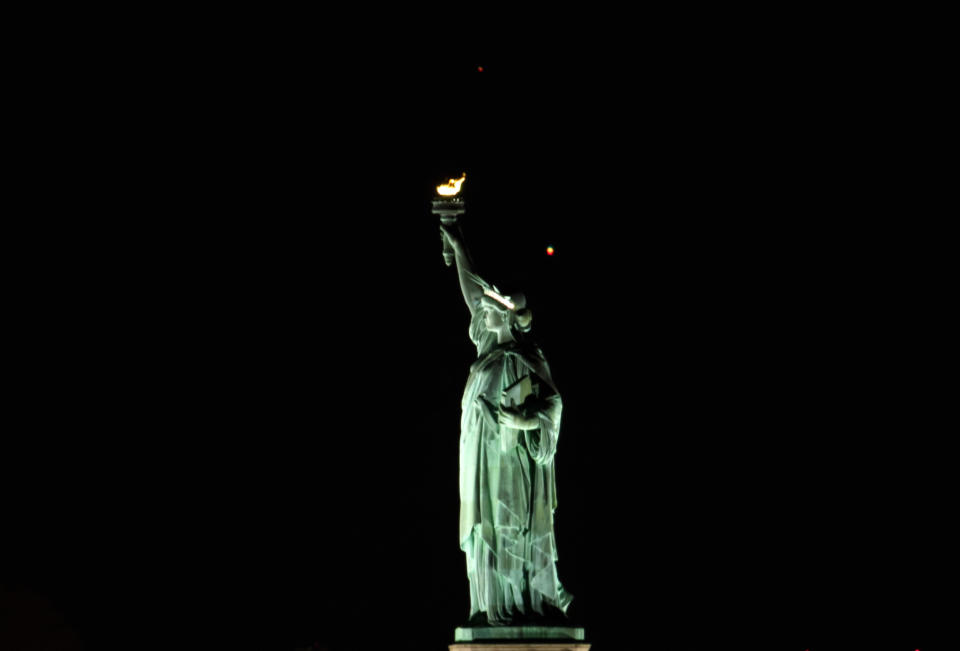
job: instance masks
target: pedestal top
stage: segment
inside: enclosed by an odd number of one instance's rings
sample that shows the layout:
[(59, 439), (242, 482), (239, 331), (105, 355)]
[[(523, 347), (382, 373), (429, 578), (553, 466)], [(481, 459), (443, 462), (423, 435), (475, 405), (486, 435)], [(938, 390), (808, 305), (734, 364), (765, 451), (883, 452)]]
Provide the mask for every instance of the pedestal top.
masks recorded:
[(462, 642), (501, 640), (585, 640), (584, 628), (566, 627), (534, 626), (506, 626), (496, 627), (488, 626), (486, 627), (458, 627), (455, 631), (455, 642)]
[(448, 646), (449, 651), (590, 651), (591, 645), (587, 643), (574, 641), (536, 642), (512, 641), (485, 641), (487, 642), (455, 643)]

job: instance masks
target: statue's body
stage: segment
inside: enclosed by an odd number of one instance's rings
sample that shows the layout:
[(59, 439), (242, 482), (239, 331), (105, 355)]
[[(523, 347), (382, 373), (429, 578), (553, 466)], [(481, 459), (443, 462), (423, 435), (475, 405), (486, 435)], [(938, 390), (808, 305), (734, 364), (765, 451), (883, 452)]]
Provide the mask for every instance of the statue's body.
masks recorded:
[(497, 291), (472, 273), (469, 256), (456, 229), (446, 226), (442, 229), (455, 254), (462, 290), (472, 317), (468, 334), (477, 347), (478, 359), (471, 367), (462, 402), (460, 446), (460, 548), (465, 552), (471, 599), (471, 622), (496, 626), (539, 622), (562, 618), (573, 598), (559, 582), (556, 567), (557, 557), (553, 515), (557, 504), (554, 465), (562, 403), (541, 350), (526, 337), (531, 317), (522, 296), (501, 297)]

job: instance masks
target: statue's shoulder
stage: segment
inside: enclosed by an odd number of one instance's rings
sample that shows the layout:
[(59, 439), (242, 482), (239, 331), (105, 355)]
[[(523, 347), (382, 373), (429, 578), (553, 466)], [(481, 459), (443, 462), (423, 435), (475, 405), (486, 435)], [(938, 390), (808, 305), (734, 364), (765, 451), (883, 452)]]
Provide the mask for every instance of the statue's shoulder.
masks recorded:
[(525, 341), (517, 344), (517, 351), (520, 356), (532, 360), (536, 360), (540, 362), (545, 361), (545, 357), (540, 346), (534, 341)]
[(541, 372), (546, 365), (546, 359), (540, 347), (535, 342), (526, 342), (515, 345), (510, 352), (514, 355), (525, 365), (535, 372)]

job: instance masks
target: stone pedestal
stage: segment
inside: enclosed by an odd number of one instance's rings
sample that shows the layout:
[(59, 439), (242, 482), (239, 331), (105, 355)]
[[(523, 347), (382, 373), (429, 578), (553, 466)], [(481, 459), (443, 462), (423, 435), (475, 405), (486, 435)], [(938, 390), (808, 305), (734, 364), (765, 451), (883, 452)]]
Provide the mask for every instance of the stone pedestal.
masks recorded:
[(455, 632), (455, 643), (449, 646), (449, 651), (589, 651), (591, 645), (584, 642), (584, 628), (519, 626), (517, 627), (481, 627), (457, 628)]
[(449, 651), (589, 651), (591, 645), (583, 642), (527, 642), (491, 641), (489, 642), (467, 643), (456, 643), (449, 645)]

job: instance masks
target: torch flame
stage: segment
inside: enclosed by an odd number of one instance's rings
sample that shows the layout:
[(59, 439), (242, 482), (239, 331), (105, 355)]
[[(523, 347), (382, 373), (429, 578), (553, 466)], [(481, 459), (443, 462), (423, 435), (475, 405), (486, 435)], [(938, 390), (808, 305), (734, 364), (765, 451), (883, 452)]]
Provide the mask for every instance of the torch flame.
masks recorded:
[(442, 196), (452, 197), (459, 193), (461, 185), (465, 181), (466, 175), (464, 172), (460, 179), (451, 179), (445, 184), (437, 186), (437, 193)]

